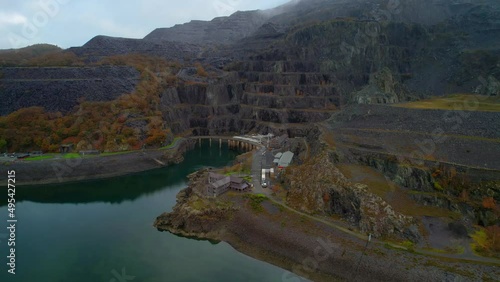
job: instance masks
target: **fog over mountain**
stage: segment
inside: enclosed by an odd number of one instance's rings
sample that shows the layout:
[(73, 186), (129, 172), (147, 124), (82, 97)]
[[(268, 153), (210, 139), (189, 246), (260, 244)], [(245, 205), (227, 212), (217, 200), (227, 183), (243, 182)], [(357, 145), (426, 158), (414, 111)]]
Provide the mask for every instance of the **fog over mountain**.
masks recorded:
[(287, 0), (257, 0), (253, 1), (243, 0), (219, 0), (207, 1), (201, 0), (179, 1), (162, 1), (158, 0), (136, 1), (129, 0), (121, 1), (118, 6), (116, 2), (92, 0), (87, 1), (53, 0), (26, 0), (20, 1), (0, 0), (0, 35), (0, 49), (19, 48), (39, 43), (50, 43), (65, 48), (82, 45), (90, 38), (97, 34), (104, 34), (110, 36), (141, 38), (155, 28), (160, 27), (167, 27), (193, 20), (209, 20), (215, 17), (227, 16), (239, 10), (267, 9), (283, 4)]

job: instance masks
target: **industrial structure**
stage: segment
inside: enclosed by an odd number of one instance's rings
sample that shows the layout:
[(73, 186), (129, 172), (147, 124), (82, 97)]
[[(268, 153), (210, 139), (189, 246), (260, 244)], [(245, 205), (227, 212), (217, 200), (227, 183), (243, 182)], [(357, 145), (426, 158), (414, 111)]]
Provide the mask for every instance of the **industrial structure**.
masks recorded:
[(211, 172), (210, 172), (208, 177), (207, 194), (209, 196), (216, 197), (223, 194), (229, 190), (232, 190), (240, 192), (245, 192), (249, 190), (250, 186), (243, 178), (232, 176), (227, 176)]
[(283, 169), (289, 166), (292, 162), (294, 155), (294, 153), (288, 151), (284, 153), (279, 153), (275, 155), (274, 163), (279, 169)]

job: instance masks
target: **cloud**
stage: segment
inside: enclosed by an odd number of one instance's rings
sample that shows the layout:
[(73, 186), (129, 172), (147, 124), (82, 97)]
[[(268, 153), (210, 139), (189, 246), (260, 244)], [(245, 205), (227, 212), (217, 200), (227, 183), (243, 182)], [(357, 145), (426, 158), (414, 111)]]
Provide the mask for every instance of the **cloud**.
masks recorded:
[(108, 17), (98, 14), (94, 14), (86, 13), (79, 16), (78, 19), (78, 25), (75, 25), (77, 30), (87, 29), (96, 33), (88, 36), (102, 35), (106, 35), (119, 37), (136, 38), (140, 38), (144, 37), (148, 30), (129, 23), (125, 23), (119, 19), (113, 19), (113, 17)]
[(105, 33), (105, 34), (117, 36), (128, 37), (135, 38), (144, 36), (145, 31), (135, 28), (133, 28), (116, 23), (113, 21), (105, 19), (101, 20), (97, 22), (97, 27)]
[[(141, 38), (156, 28), (167, 27), (197, 19), (208, 20), (218, 16), (227, 16), (236, 10), (263, 9), (270, 8), (282, 4), (289, 0), (192, 0), (186, 1), (144, 0), (140, 1), (130, 0), (123, 0), (117, 5), (115, 1), (89, 0), (82, 1), (70, 0), (24, 0), (20, 1), (8, 0), (0, 0), (0, 35), (0, 49), (18, 47), (25, 44), (44, 43), (56, 44), (64, 48), (82, 45), (96, 35), (104, 35), (124, 37)], [(50, 15), (48, 23), (42, 26), (37, 26), (38, 30), (34, 36), (25, 36), (23, 29), (26, 25), (34, 24), (34, 18), (39, 14), (47, 11), (40, 5), (44, 3), (60, 3), (57, 11)], [(12, 34), (16, 35), (19, 40), (14, 44), (7, 38)]]
[(13, 12), (9, 13), (5, 12), (0, 12), (0, 27), (10, 25), (18, 25), (26, 23), (28, 20), (25, 16), (19, 13)]

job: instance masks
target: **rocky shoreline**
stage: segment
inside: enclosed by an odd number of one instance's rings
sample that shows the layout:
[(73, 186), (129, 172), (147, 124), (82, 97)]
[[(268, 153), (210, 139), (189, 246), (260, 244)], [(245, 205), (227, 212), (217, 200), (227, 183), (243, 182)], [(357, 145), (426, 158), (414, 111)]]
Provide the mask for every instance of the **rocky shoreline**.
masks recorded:
[(324, 223), (313, 220), (288, 210), (268, 199), (258, 199), (258, 195), (246, 194), (227, 194), (215, 199), (203, 197), (202, 190), (205, 184), (207, 170), (203, 170), (190, 175), (190, 185), (177, 195), (177, 203), (172, 212), (161, 214), (153, 224), (159, 231), (166, 231), (179, 235), (226, 242), (241, 252), (261, 260), (271, 263), (288, 270), (283, 273), (282, 281), (304, 281), (308, 279), (315, 281), (445, 281), (494, 280), (500, 273), (496, 265), (478, 264), (449, 259), (445, 260), (413, 253), (409, 251), (395, 249), (374, 240), (370, 243), (343, 232)]
[[(19, 161), (11, 163), (2, 163), (0, 166), (4, 171), (16, 170), (16, 181), (18, 185), (39, 185), (60, 183), (75, 182), (107, 178), (121, 176), (150, 170), (182, 162), (184, 153), (194, 146), (193, 141), (187, 140), (181, 140), (176, 147), (168, 150), (148, 150), (118, 155), (90, 157), (71, 159), (52, 159), (40, 161)], [(0, 176), (0, 181), (6, 181), (6, 174)]]

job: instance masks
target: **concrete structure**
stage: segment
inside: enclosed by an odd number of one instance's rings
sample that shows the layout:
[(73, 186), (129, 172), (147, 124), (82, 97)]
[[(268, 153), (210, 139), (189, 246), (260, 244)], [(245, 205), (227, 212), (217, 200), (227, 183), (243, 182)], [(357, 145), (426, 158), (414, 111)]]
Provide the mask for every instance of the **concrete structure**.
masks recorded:
[(83, 156), (88, 155), (100, 155), (100, 151), (96, 150), (87, 150), (83, 151), (80, 151), (79, 154)]
[(244, 192), (248, 190), (250, 186), (244, 179), (237, 177), (231, 176), (227, 176), (215, 173), (210, 172), (208, 177), (207, 194), (209, 196), (216, 197), (223, 194), (229, 190), (234, 190), (240, 192)]
[(231, 137), (225, 136), (198, 136), (189, 138), (198, 140), (198, 144), (201, 146), (202, 140), (208, 139), (211, 147), (212, 143), (212, 140), (218, 141), (219, 147), (222, 147), (222, 143), (223, 141), (228, 143), (229, 148), (242, 150), (251, 151), (258, 148), (262, 146), (257, 138), (250, 136), (235, 136)]
[(283, 153), (280, 159), (279, 160), (278, 164), (277, 164), (279, 169), (282, 169), (288, 167), (291, 163), (293, 159), (294, 155), (295, 154), (289, 151), (288, 151), (284, 153)]
[(281, 153), (277, 153), (274, 157), (273, 163), (276, 165), (278, 165), (281, 158), (283, 154), (284, 153), (279, 152)]

